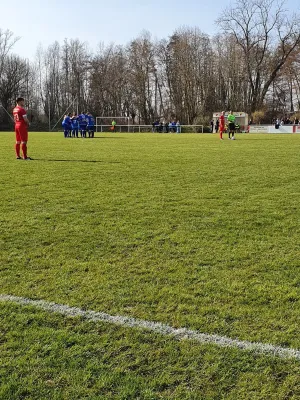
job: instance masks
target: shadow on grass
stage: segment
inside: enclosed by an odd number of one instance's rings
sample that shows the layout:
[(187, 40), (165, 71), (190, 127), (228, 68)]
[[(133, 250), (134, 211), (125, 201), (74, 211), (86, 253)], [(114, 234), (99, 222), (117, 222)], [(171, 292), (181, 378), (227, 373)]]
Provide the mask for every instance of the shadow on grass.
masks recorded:
[(85, 160), (67, 159), (42, 159), (34, 158), (33, 162), (34, 161), (51, 162), (71, 162), (90, 163), (96, 163), (115, 164), (121, 164), (121, 162), (115, 161), (110, 161), (92, 160)]

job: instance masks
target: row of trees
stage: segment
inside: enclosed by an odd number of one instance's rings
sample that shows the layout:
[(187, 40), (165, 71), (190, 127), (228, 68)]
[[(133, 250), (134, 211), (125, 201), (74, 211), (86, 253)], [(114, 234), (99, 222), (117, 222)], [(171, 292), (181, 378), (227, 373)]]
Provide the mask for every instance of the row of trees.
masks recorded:
[(9, 123), (11, 108), (17, 95), (25, 96), (32, 120), (36, 127), (50, 124), (52, 128), (66, 110), (88, 110), (98, 116), (128, 116), (138, 123), (149, 124), (161, 116), (168, 118), (174, 114), (183, 124), (207, 123), (214, 111), (225, 109), (242, 110), (254, 115), (255, 111), (263, 111), (267, 119), (300, 109), (300, 79), (297, 72), (300, 66), (300, 17), (286, 14), (283, 4), (279, 5), (273, 0), (238, 0), (234, 7), (226, 9), (217, 21), (221, 31), (217, 36), (210, 37), (198, 28), (183, 27), (176, 30), (171, 38), (155, 41), (147, 31), (125, 46), (111, 45), (100, 45), (94, 54), (86, 44), (77, 39), (65, 40), (62, 44), (55, 42), (47, 48), (38, 47), (35, 61), (29, 62), (11, 52), (16, 39), (10, 31), (0, 31), (0, 122), (5, 129)]

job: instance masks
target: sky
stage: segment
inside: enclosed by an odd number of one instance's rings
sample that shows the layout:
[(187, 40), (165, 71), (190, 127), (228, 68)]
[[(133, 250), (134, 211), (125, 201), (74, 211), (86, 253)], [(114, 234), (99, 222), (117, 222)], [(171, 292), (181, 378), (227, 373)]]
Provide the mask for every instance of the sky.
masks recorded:
[[(228, 0), (131, 0), (47, 0), (29, 0), (24, 3), (15, 1), (0, 0), (0, 29), (4, 30), (8, 29), (21, 39), (13, 46), (13, 52), (32, 61), (40, 44), (46, 48), (56, 40), (61, 43), (67, 38), (80, 40), (88, 43), (90, 48), (95, 51), (99, 43), (108, 44), (112, 43), (124, 45), (141, 34), (145, 30), (149, 31), (154, 39), (168, 38), (175, 30), (181, 26), (199, 27), (202, 32), (212, 35), (218, 32), (218, 27), (215, 21), (225, 8), (235, 2)], [(300, 11), (299, 0), (286, 0), (286, 7), (291, 11)]]

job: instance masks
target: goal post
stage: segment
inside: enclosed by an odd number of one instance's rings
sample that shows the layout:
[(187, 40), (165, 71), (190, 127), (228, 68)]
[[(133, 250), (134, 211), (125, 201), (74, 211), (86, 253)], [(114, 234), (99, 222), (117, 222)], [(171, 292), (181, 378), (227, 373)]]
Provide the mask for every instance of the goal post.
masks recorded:
[(130, 132), (130, 117), (110, 116), (105, 116), (99, 117), (100, 116), (96, 117), (96, 132), (104, 132), (103, 128), (108, 128), (107, 131), (109, 131), (112, 126), (112, 122), (115, 121), (117, 126), (123, 127), (123, 126), (127, 127), (127, 132)]
[[(200, 133), (204, 133), (204, 125), (180, 125), (178, 131), (176, 126), (168, 127), (159, 127), (151, 125), (137, 124), (122, 124), (117, 122), (118, 120), (120, 118), (115, 118), (116, 123), (116, 127), (115, 132), (122, 133), (163, 133), (161, 134), (168, 133), (195, 133), (199, 134)], [(99, 133), (110, 132), (112, 126), (111, 122), (107, 124), (107, 121), (103, 121), (103, 117), (96, 117), (96, 122), (95, 131)]]

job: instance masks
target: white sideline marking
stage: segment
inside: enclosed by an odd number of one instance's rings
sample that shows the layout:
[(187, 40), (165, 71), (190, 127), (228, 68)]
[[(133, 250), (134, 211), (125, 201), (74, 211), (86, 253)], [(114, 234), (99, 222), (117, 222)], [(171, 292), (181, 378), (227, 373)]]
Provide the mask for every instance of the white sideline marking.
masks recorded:
[(42, 300), (37, 300), (9, 295), (0, 295), (0, 301), (5, 302), (9, 302), (26, 306), (33, 306), (43, 310), (61, 314), (69, 317), (80, 316), (87, 320), (96, 322), (99, 321), (127, 327), (132, 327), (149, 330), (162, 335), (174, 336), (177, 339), (187, 339), (196, 341), (203, 344), (213, 344), (221, 347), (236, 348), (260, 354), (275, 356), (285, 359), (295, 359), (300, 360), (300, 350), (289, 348), (285, 348), (270, 344), (265, 344), (258, 342), (252, 342), (233, 339), (228, 337), (211, 334), (207, 334), (185, 328), (176, 329), (168, 325), (156, 322), (132, 318), (118, 315), (114, 316), (101, 312), (96, 312), (90, 310), (86, 311), (79, 308), (55, 303)]

